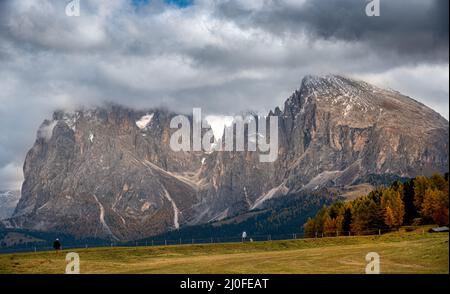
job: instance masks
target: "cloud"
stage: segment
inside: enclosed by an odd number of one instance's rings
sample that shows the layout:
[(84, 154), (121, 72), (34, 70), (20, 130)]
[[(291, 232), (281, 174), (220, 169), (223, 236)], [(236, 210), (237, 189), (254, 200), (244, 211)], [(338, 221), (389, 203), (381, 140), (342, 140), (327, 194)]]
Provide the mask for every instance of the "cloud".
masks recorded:
[(257, 7), (247, 5), (245, 1), (225, 1), (221, 3), (217, 14), (228, 19), (232, 19), (243, 27), (260, 28), (278, 35), (294, 36), (305, 31), (314, 38), (319, 38), (352, 42), (365, 42), (381, 54), (391, 53), (402, 55), (398, 57), (419, 58), (435, 61), (448, 61), (448, 1), (437, 0), (387, 1), (381, 1), (381, 13), (379, 17), (366, 17), (364, 1), (352, 0), (330, 0), (298, 1), (274, 0), (272, 1), (260, 1), (261, 5)]
[(380, 73), (373, 73), (361, 75), (360, 78), (377, 85), (387, 88), (394, 89), (406, 95), (413, 97), (425, 97), (428, 99), (417, 99), (422, 102), (423, 102), (435, 110), (448, 119), (449, 115), (448, 106), (444, 108), (442, 107), (448, 100), (449, 94), (448, 90), (449, 72), (449, 64), (444, 65), (429, 65), (409, 66), (399, 67)]
[(2, 181), (0, 187), (0, 191), (5, 190), (11, 190), (20, 189), (22, 182), (23, 177), (22, 174), (22, 167), (17, 165), (13, 163), (8, 163), (8, 164), (0, 168), (0, 179), (2, 179)]
[(15, 180), (26, 153), (34, 142), (39, 125), (56, 108), (72, 109), (82, 105), (97, 105), (107, 100), (136, 108), (162, 106), (189, 113), (193, 107), (201, 107), (209, 114), (230, 114), (244, 110), (252, 110), (264, 113), (282, 103), (298, 87), (303, 76), (307, 74), (340, 73), (399, 90), (433, 108), (448, 118), (448, 0), (381, 1), (381, 16), (369, 18), (364, 14), (365, 2), (358, 0), (208, 0), (186, 1), (81, 0), (81, 17), (69, 17), (65, 15), (65, 1), (35, 0), (0, 0), (0, 178), (0, 186), (21, 182)]

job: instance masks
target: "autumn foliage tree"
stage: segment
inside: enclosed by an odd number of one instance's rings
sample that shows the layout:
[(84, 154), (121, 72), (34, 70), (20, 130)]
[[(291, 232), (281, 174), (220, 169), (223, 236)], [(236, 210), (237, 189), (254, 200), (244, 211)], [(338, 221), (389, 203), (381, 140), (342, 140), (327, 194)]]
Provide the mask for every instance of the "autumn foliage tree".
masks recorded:
[(307, 222), (304, 225), (304, 231), (305, 237), (314, 237), (316, 232), (315, 222), (312, 218), (308, 218)]
[(449, 224), (449, 195), (445, 191), (429, 188), (425, 192), (422, 207), (421, 213), (425, 218), (430, 219), (435, 223), (441, 226)]
[(427, 178), (423, 176), (419, 176), (415, 178), (414, 183), (414, 204), (419, 213), (422, 209), (423, 200), (425, 195), (426, 190), (429, 188), (429, 182)]
[(433, 222), (439, 225), (448, 225), (449, 203), (448, 199), (449, 197), (449, 186), (448, 179), (439, 174), (435, 174), (428, 179), (424, 177), (417, 177), (414, 186), (414, 202), (420, 214), (425, 222)]
[(415, 218), (420, 216), (423, 223), (433, 223), (441, 226), (449, 224), (449, 188), (448, 175), (444, 176), (436, 174), (429, 178), (419, 176), (404, 183), (397, 181), (389, 187), (380, 187), (366, 195), (347, 202), (337, 202), (329, 206), (325, 206), (316, 214), (315, 218), (309, 218), (304, 227), (305, 237), (312, 237), (318, 234), (326, 236), (334, 236), (350, 232), (354, 234), (371, 234), (379, 230), (390, 229), (397, 229), (405, 223), (413, 223)]
[(382, 194), (381, 202), (381, 206), (383, 210), (385, 224), (390, 228), (396, 228), (400, 227), (403, 223), (403, 219), (405, 214), (405, 210), (403, 200), (402, 201), (401, 189), (396, 189), (390, 188), (384, 190)]

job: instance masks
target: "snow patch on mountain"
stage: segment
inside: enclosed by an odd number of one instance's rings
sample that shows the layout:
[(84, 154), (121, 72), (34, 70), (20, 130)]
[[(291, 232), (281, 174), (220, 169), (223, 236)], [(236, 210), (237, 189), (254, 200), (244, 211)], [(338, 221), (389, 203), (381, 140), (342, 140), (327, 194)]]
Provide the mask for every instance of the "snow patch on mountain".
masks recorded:
[(154, 114), (152, 113), (142, 116), (139, 120), (136, 121), (136, 126), (140, 129), (142, 130), (146, 128), (151, 122), (154, 116)]

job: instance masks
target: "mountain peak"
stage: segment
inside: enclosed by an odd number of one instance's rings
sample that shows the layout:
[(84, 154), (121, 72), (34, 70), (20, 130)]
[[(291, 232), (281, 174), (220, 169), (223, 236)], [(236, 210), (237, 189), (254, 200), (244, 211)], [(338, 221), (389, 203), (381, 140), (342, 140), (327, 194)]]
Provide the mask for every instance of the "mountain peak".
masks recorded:
[(348, 95), (357, 95), (363, 92), (368, 92), (381, 91), (383, 90), (365, 82), (340, 75), (328, 74), (330, 75), (308, 75), (303, 78), (301, 87), (318, 93), (318, 94), (323, 93), (328, 94), (330, 93)]
[[(284, 109), (293, 116), (307, 113), (313, 110), (332, 114), (334, 119), (345, 125), (364, 127), (368, 125), (372, 125), (377, 122), (393, 126), (413, 124), (419, 120), (424, 129), (433, 129), (438, 125), (443, 128), (448, 128), (448, 122), (431, 109), (413, 99), (393, 90), (381, 88), (360, 80), (358, 80), (341, 75), (329, 74), (325, 75), (306, 75), (302, 80), (301, 87), (286, 101)], [(402, 120), (401, 125), (397, 120)]]

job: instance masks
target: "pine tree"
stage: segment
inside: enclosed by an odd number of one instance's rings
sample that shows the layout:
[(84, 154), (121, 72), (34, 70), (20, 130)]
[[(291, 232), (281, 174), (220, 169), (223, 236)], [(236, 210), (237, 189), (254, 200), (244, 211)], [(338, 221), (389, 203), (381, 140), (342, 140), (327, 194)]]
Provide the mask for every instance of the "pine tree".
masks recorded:
[(414, 204), (414, 179), (407, 181), (403, 184), (403, 197), (402, 197), (404, 204), (405, 208), (405, 212), (404, 223), (411, 224), (414, 219), (419, 217), (420, 216)]
[(325, 236), (334, 236), (336, 233), (336, 227), (335, 220), (328, 216), (324, 221), (324, 231), (323, 231)]
[(403, 220), (405, 212), (404, 206), (401, 194), (399, 190), (394, 188), (384, 189), (381, 200), (381, 206), (383, 210), (384, 214), (384, 218), (385, 224), (391, 228), (395, 227), (399, 227), (403, 224)]
[(428, 188), (425, 193), (425, 196), (423, 202), (421, 213), (426, 220), (431, 220), (440, 226), (449, 224), (448, 216), (449, 212), (449, 200), (448, 193), (436, 189)]
[(350, 206), (345, 209), (343, 218), (342, 227), (342, 231), (345, 232), (350, 232), (352, 220), (352, 217), (351, 206)]
[(433, 213), (433, 218), (434, 222), (440, 226), (448, 226), (449, 224), (449, 196), (448, 191), (439, 191), (439, 192)]
[(426, 190), (428, 189), (430, 185), (428, 179), (423, 176), (419, 176), (415, 178), (414, 183), (414, 204), (417, 210), (420, 211), (422, 210), (422, 205)]
[(330, 207), (324, 206), (316, 215), (315, 220), (310, 219), (305, 225), (305, 232), (308, 227), (308, 234), (322, 233), (324, 232), (329, 235), (334, 235), (338, 232), (346, 232), (350, 231), (354, 233), (361, 234), (374, 233), (374, 232), (387, 227), (392, 228), (397, 228), (405, 223), (409, 223), (419, 216), (427, 221), (442, 225), (449, 225), (449, 178), (448, 174), (444, 176), (436, 174), (429, 179), (423, 176), (419, 176), (413, 180), (402, 183), (399, 181), (393, 183), (390, 188), (378, 188), (366, 195), (349, 202), (344, 203), (340, 202), (332, 204)]
[(372, 233), (384, 223), (383, 215), (381, 212), (380, 206), (370, 197), (365, 197), (360, 198), (354, 203), (352, 213), (353, 217), (351, 227), (351, 231), (358, 234), (368, 234)]
[(312, 218), (308, 218), (307, 222), (304, 225), (304, 231), (305, 237), (314, 237), (316, 232), (315, 223), (313, 219)]
[(445, 177), (439, 174), (434, 174), (430, 177), (429, 182), (430, 186), (434, 189), (436, 189), (442, 191), (448, 190), (448, 183), (445, 178)]
[(393, 211), (390, 207), (386, 207), (385, 219), (385, 223), (389, 226), (389, 228), (397, 227), (397, 221)]
[(344, 215), (342, 214), (338, 215), (335, 219), (335, 228), (337, 233), (342, 234), (343, 230)]
[(326, 220), (330, 217), (329, 214), (329, 210), (327, 206), (325, 204), (323, 207), (316, 216), (315, 222), (316, 226), (315, 225), (316, 231), (318, 231), (320, 233), (324, 232), (324, 224)]

